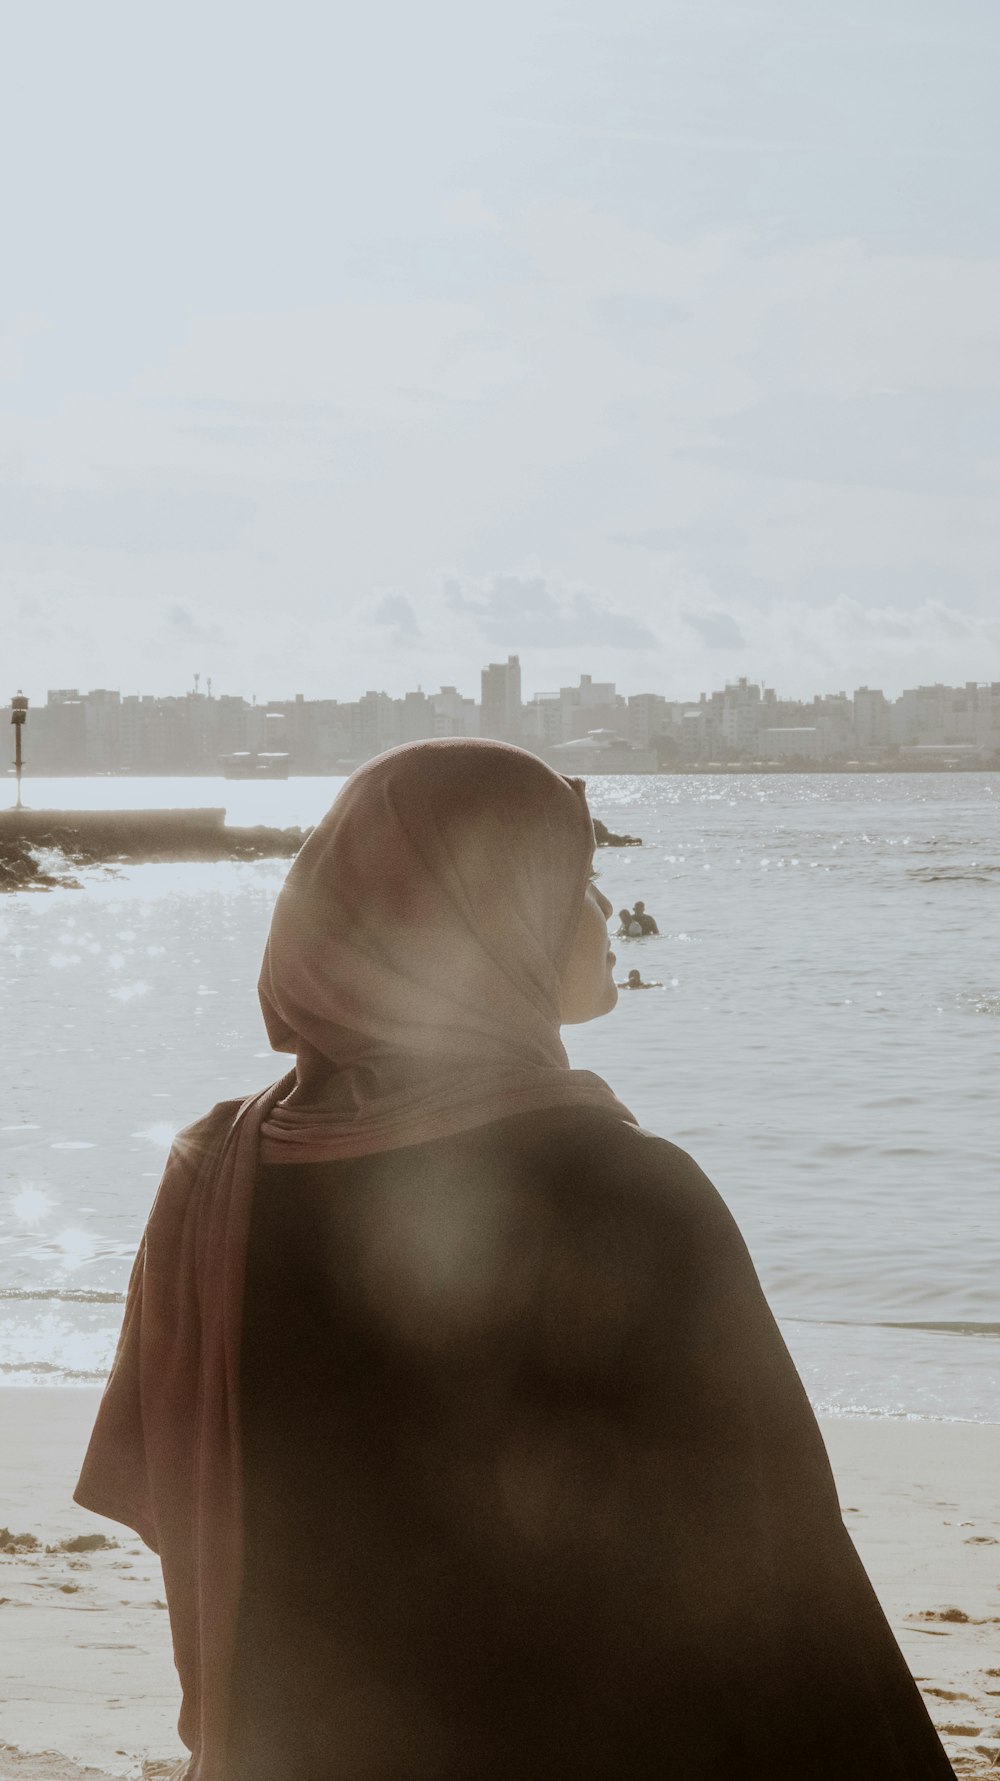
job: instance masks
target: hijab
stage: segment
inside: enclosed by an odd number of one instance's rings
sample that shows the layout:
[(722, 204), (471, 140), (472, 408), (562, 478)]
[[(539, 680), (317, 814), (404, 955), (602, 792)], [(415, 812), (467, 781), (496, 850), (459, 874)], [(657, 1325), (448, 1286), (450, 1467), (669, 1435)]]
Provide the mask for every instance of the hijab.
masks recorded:
[(272, 1047), (296, 1052), (297, 1088), (288, 1101), (276, 1107), (263, 1131), (265, 1161), (350, 1156), (423, 1141), (511, 1113), (556, 1104), (609, 1103), (607, 1085), (587, 1072), (570, 1071), (559, 1033), (559, 979), (574, 938), (595, 841), (582, 781), (563, 779), (535, 757), (499, 742), (442, 739), (397, 748), (357, 772), (298, 854), (275, 907), (258, 989)]
[(262, 1013), (273, 1049), (294, 1053), (295, 1069), (260, 1094), (219, 1105), (174, 1143), (133, 1268), (119, 1343), (75, 1495), (82, 1505), (131, 1526), (161, 1557), (183, 1699), (179, 1730), (193, 1754), (189, 1781), (221, 1781), (225, 1771), (229, 1685), (242, 1573), (239, 1383), (242, 1300), (254, 1183), (260, 1163), (329, 1161), (427, 1142), (517, 1114), (562, 1106), (600, 1107), (624, 1120), (632, 1117), (598, 1075), (570, 1069), (559, 1033), (561, 975), (572, 947), (591, 865), (594, 835), (581, 780), (566, 780), (526, 751), (488, 740), (443, 739), (403, 745), (355, 772), (295, 858), (275, 907), (259, 980)]

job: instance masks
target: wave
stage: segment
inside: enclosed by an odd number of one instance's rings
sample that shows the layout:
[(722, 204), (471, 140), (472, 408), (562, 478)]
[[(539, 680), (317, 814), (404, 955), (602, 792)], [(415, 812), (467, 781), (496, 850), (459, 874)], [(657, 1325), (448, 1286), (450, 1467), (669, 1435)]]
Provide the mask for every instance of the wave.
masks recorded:
[(69, 1303), (106, 1304), (124, 1304), (127, 1296), (123, 1292), (82, 1289), (5, 1288), (0, 1286), (0, 1302), (34, 1302), (53, 1301)]
[(812, 1404), (816, 1414), (835, 1420), (857, 1420), (887, 1422), (926, 1423), (971, 1426), (991, 1426), (993, 1420), (989, 1415), (979, 1416), (974, 1415), (962, 1416), (945, 1414), (941, 1412), (904, 1410), (894, 1406), (886, 1406), (879, 1403), (853, 1403), (843, 1404), (833, 1400), (815, 1399)]
[(996, 1338), (1000, 1336), (1000, 1323), (975, 1320), (933, 1320), (871, 1319), (817, 1318), (802, 1316), (783, 1316), (781, 1321), (788, 1323), (805, 1324), (813, 1326), (864, 1329), (893, 1329)]
[(104, 1382), (108, 1373), (107, 1368), (95, 1369), (77, 1369), (60, 1364), (36, 1360), (14, 1362), (0, 1362), (0, 1376), (7, 1377), (15, 1375), (47, 1376), (49, 1383), (60, 1383), (99, 1384)]
[(990, 883), (1000, 882), (1000, 865), (973, 862), (970, 866), (932, 866), (909, 868), (907, 876), (924, 882), (941, 882), (964, 881)]
[(980, 995), (968, 994), (958, 996), (958, 1001), (972, 1013), (991, 1016), (1000, 1015), (1000, 995), (987, 993)]
[(933, 1320), (894, 1321), (880, 1321), (869, 1327), (896, 1329), (910, 1329), (970, 1336), (1000, 1337), (1000, 1323), (957, 1320)]

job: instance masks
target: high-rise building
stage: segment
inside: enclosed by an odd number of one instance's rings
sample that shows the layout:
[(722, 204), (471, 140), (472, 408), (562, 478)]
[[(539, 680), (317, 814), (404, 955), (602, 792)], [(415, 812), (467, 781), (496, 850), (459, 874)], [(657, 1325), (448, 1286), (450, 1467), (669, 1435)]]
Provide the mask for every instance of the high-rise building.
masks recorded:
[(721, 721), (722, 739), (727, 748), (727, 755), (736, 754), (752, 755), (755, 749), (760, 721), (761, 689), (756, 682), (749, 682), (746, 677), (740, 677), (736, 684), (726, 684), (723, 694)]
[(856, 743), (863, 751), (880, 752), (888, 745), (890, 730), (890, 705), (881, 689), (872, 689), (864, 686), (855, 690), (853, 698), (854, 732)]
[(518, 655), (510, 655), (506, 664), (489, 664), (481, 672), (481, 732), (483, 736), (513, 742), (520, 740), (522, 707), (521, 694), (521, 673)]
[(396, 703), (384, 692), (369, 690), (351, 706), (354, 718), (353, 731), (353, 750), (358, 759), (365, 760), (397, 744), (399, 740), (399, 723)]
[(37, 722), (44, 714), (40, 711), (36, 716), (34, 732), (42, 746), (35, 746), (33, 764), (35, 770), (45, 770), (59, 774), (87, 772), (86, 707), (77, 688), (48, 689), (43, 724)]
[(534, 698), (523, 706), (522, 731), (525, 745), (533, 749), (555, 746), (564, 741), (562, 705), (559, 692), (542, 692), (535, 693)]
[(564, 687), (560, 689), (562, 740), (569, 740), (583, 737), (596, 730), (607, 729), (624, 733), (628, 722), (626, 701), (617, 694), (614, 683), (594, 682), (589, 674), (581, 674), (578, 687)]
[(438, 736), (473, 736), (479, 734), (479, 711), (474, 700), (461, 695), (453, 685), (441, 687), (440, 692), (429, 696), (435, 715), (434, 734)]

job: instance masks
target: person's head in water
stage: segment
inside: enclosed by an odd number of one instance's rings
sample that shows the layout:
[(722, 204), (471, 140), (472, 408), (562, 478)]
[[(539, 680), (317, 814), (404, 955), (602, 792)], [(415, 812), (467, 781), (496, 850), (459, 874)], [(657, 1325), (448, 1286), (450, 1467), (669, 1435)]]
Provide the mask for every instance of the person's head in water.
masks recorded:
[(624, 930), (627, 930), (632, 918), (632, 912), (627, 908), (622, 908), (618, 913), (620, 922)]
[(641, 900), (636, 900), (634, 907), (634, 913), (637, 917), (641, 917), (645, 911), (645, 903)]
[(641, 973), (638, 969), (634, 968), (628, 972), (627, 984), (630, 989), (636, 989), (642, 987)]

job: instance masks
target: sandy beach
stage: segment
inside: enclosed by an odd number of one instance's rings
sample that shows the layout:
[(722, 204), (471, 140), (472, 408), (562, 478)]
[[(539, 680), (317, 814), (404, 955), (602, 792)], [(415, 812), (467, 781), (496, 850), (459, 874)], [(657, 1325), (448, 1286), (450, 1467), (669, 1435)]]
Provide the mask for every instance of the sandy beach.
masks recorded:
[[(39, 1545), (0, 1552), (0, 1781), (99, 1781), (164, 1777), (183, 1754), (175, 1729), (178, 1699), (159, 1564), (134, 1535), (75, 1507), (70, 1495), (99, 1394), (91, 1389), (47, 1388), (0, 1391), (0, 1522), (11, 1534), (32, 1536)], [(949, 1423), (833, 1420), (823, 1424), (847, 1523), (960, 1777), (1000, 1772), (1000, 1426)], [(73, 1550), (68, 1543), (93, 1534), (118, 1542), (105, 1548)]]

